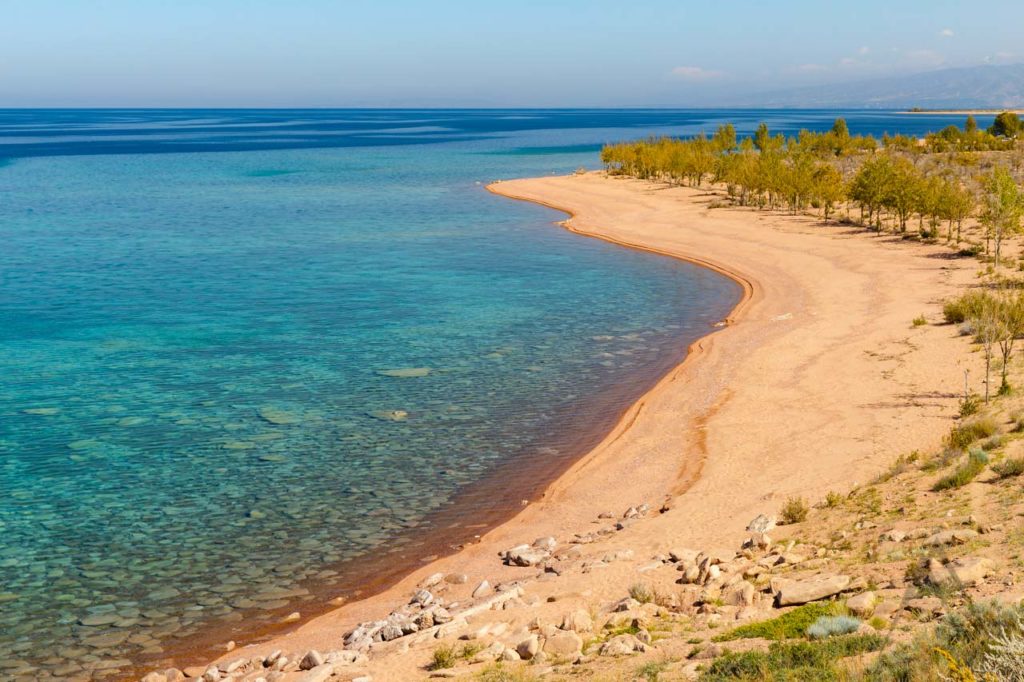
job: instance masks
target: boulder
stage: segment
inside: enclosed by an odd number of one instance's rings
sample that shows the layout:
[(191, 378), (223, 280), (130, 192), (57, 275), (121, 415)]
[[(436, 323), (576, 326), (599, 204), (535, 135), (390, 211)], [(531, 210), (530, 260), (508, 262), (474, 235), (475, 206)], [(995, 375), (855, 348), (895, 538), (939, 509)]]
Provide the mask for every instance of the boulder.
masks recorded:
[(535, 634), (533, 634), (518, 643), (516, 647), (516, 652), (522, 660), (531, 660), (540, 650), (540, 642), (539, 637)]
[(963, 544), (979, 535), (977, 531), (965, 528), (942, 531), (934, 534), (925, 540), (925, 544), (931, 546), (939, 546)]
[(877, 598), (876, 594), (872, 591), (866, 591), (851, 597), (846, 602), (847, 607), (855, 616), (864, 617), (870, 616), (874, 609)]
[(849, 586), (851, 581), (849, 577), (844, 575), (822, 575), (811, 578), (801, 579), (773, 578), (771, 582), (771, 589), (775, 593), (776, 606), (799, 605), (827, 598), (843, 592)]
[(311, 650), (305, 654), (299, 663), (299, 669), (304, 671), (313, 669), (324, 664), (325, 660), (322, 654), (315, 650)]
[(490, 595), (493, 591), (493, 590), (490, 584), (487, 580), (482, 580), (473, 591), (471, 596), (475, 599), (484, 597)]
[(727, 587), (722, 591), (721, 596), (722, 601), (726, 604), (736, 606), (751, 606), (754, 602), (756, 591), (755, 586), (744, 580), (742, 580), (732, 585)]
[(929, 560), (928, 567), (928, 580), (933, 584), (937, 585), (947, 582), (968, 586), (974, 585), (981, 581), (992, 572), (992, 563), (989, 559), (974, 557), (961, 557), (945, 565), (934, 559)]
[(600, 655), (607, 656), (618, 656), (634, 654), (646, 651), (648, 647), (633, 635), (629, 634), (622, 634), (609, 639), (601, 647), (599, 651)]
[(747, 532), (765, 534), (772, 530), (776, 525), (776, 517), (760, 514), (750, 522), (746, 528)]
[(593, 620), (588, 611), (583, 609), (579, 609), (565, 615), (561, 625), (561, 629), (581, 633), (590, 632), (593, 628)]
[(941, 615), (944, 611), (944, 606), (942, 600), (937, 597), (929, 596), (909, 600), (905, 606), (906, 609), (919, 614), (928, 616), (937, 615)]
[(583, 641), (579, 635), (571, 631), (559, 630), (547, 637), (544, 643), (543, 651), (550, 656), (565, 657), (569, 657), (579, 653), (582, 649)]

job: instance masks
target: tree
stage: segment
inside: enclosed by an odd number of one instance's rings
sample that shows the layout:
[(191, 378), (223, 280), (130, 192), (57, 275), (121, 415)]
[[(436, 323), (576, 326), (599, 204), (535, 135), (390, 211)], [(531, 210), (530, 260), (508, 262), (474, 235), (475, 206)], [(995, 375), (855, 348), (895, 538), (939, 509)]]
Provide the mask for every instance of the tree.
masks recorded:
[(979, 303), (973, 311), (969, 320), (974, 329), (975, 339), (982, 347), (985, 359), (985, 403), (989, 402), (990, 396), (990, 375), (991, 363), (995, 346), (1006, 334), (1006, 328), (1001, 319), (1000, 308), (995, 298), (989, 295), (979, 299)]
[(995, 248), (994, 255), (996, 268), (1000, 263), (1001, 247), (1003, 239), (1020, 231), (1021, 216), (1024, 211), (1024, 196), (1007, 168), (997, 165), (983, 183), (986, 193), (982, 222), (986, 229), (986, 243), (990, 239), (994, 241)]
[(978, 125), (976, 120), (973, 115), (968, 115), (965, 122), (964, 128), (964, 132), (968, 134), (972, 134), (977, 133), (978, 129)]
[(908, 219), (919, 202), (918, 198), (921, 188), (921, 175), (915, 166), (907, 159), (903, 157), (896, 157), (892, 163), (892, 176), (884, 191), (882, 203), (896, 214), (898, 221), (900, 232), (905, 232)]
[(871, 224), (873, 218), (877, 229), (881, 233), (881, 210), (887, 188), (894, 180), (894, 175), (892, 159), (889, 155), (879, 155), (865, 161), (858, 170), (851, 183), (850, 190), (850, 198), (859, 203), (863, 210), (867, 209), (867, 223)]
[(851, 136), (845, 119), (841, 118), (836, 118), (830, 132), (838, 138), (847, 139)]
[(755, 146), (759, 152), (765, 152), (769, 147), (771, 138), (767, 124), (763, 122), (760, 123), (755, 132), (753, 140)]
[(818, 165), (813, 171), (812, 190), (812, 195), (822, 208), (824, 222), (827, 224), (834, 204), (845, 198), (846, 192), (842, 174), (833, 166), (827, 163)]
[(721, 152), (729, 152), (735, 149), (737, 145), (737, 139), (735, 127), (731, 124), (723, 124), (718, 127), (712, 139), (715, 149)]
[(942, 218), (948, 220), (947, 241), (951, 241), (953, 237), (953, 225), (956, 224), (956, 234), (955, 241), (958, 246), (961, 240), (961, 230), (963, 221), (970, 216), (974, 208), (974, 195), (954, 178), (945, 178), (942, 183), (940, 192), (939, 207)]
[(1012, 354), (1015, 341), (1024, 335), (1024, 294), (1018, 291), (1013, 294), (1004, 295), (998, 302), (998, 313), (1003, 326), (1002, 335), (998, 342), (1002, 360), (1001, 369), (1001, 382), (999, 390), (999, 395), (1010, 393), (1010, 386), (1007, 379), (1009, 362)]
[(991, 135), (999, 137), (1014, 138), (1024, 130), (1024, 126), (1015, 112), (1002, 112), (996, 116), (992, 126), (987, 130)]

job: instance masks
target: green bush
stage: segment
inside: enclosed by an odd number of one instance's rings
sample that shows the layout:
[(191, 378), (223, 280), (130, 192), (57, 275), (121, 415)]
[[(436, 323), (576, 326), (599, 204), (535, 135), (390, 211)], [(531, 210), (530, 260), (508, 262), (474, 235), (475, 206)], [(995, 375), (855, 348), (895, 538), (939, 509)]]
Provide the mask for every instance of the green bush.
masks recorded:
[(998, 431), (998, 426), (993, 419), (987, 417), (983, 417), (965, 423), (953, 428), (947, 438), (950, 446), (961, 449), (965, 449), (978, 439), (990, 437)]
[(442, 645), (433, 651), (432, 658), (429, 668), (432, 670), (439, 670), (451, 668), (458, 662), (459, 656), (454, 646), (450, 645)]
[(805, 500), (801, 497), (789, 497), (781, 510), (781, 519), (784, 524), (793, 524), (803, 522), (808, 516), (809, 508)]
[(923, 326), (928, 324), (926, 317), (924, 315), (920, 315), (912, 320), (912, 325), (915, 327)]
[[(961, 324), (978, 312), (990, 296), (987, 292), (978, 290), (968, 292), (956, 298), (944, 302), (943, 313), (945, 321), (952, 324)], [(977, 255), (972, 252), (968, 252), (967, 255)]]
[(822, 617), (846, 615), (847, 611), (843, 605), (837, 602), (816, 602), (797, 607), (773, 619), (743, 625), (716, 637), (714, 641), (726, 641), (740, 639), (760, 638), (772, 640), (780, 640), (804, 637), (809, 627)]
[(990, 468), (1002, 479), (1019, 476), (1024, 473), (1024, 458), (1009, 458), (995, 464)]
[(848, 635), (811, 642), (787, 643), (776, 642), (771, 645), (767, 652), (753, 651), (738, 653), (727, 653), (716, 659), (700, 677), (703, 682), (735, 681), (739, 680), (760, 681), (771, 680), (801, 682), (823, 682), (842, 679), (843, 672), (835, 664), (842, 658), (880, 650), (885, 646), (887, 640), (879, 635)]
[(634, 583), (629, 589), (629, 594), (631, 598), (643, 604), (651, 603), (656, 601), (656, 591), (647, 584), (639, 583)]
[(972, 393), (961, 399), (959, 407), (959, 414), (962, 419), (973, 415), (980, 409), (981, 403), (980, 396)]
[(807, 629), (806, 633), (809, 638), (814, 639), (826, 639), (833, 636), (849, 634), (855, 632), (861, 626), (861, 621), (857, 618), (845, 615), (840, 615), (836, 616), (821, 616)]
[(980, 667), (993, 642), (994, 637), (1003, 633), (1010, 634), (1020, 633), (1020, 619), (1024, 614), (1024, 608), (1004, 606), (994, 602), (972, 603), (962, 609), (949, 614), (934, 631), (925, 630), (912, 641), (884, 653), (864, 672), (863, 679), (875, 682), (895, 682), (942, 679), (944, 674), (948, 672), (948, 663), (936, 652), (937, 648), (946, 651), (956, 660), (962, 661), (970, 668), (976, 670)]
[(935, 492), (962, 487), (978, 476), (984, 469), (988, 462), (988, 457), (984, 450), (976, 449), (969, 454), (967, 462), (958, 467), (955, 471), (936, 482), (932, 489)]

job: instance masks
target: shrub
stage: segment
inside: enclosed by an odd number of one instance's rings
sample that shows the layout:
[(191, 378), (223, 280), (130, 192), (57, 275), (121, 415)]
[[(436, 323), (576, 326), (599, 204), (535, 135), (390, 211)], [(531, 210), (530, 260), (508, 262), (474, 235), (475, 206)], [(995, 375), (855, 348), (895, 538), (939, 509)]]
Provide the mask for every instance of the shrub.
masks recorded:
[[(866, 680), (926, 680), (941, 679), (949, 673), (949, 658), (971, 670), (982, 670), (989, 654), (1001, 658), (1000, 642), (1010, 638), (1022, 636), (1021, 619), (1024, 613), (1021, 607), (1007, 607), (994, 602), (982, 603), (972, 602), (962, 609), (949, 614), (934, 631), (925, 630), (912, 641), (883, 654), (865, 672)], [(940, 656), (936, 649), (944, 650), (950, 658)], [(1011, 677), (997, 679), (1021, 679)]]
[(715, 641), (726, 641), (740, 639), (760, 638), (772, 640), (779, 640), (803, 637), (811, 626), (823, 617), (846, 615), (846, 610), (844, 606), (836, 602), (816, 602), (800, 606), (773, 619), (742, 625), (726, 633), (715, 637)]
[(636, 677), (651, 682), (657, 682), (661, 673), (667, 669), (668, 663), (663, 661), (659, 662), (651, 661), (640, 666), (637, 670)]
[(984, 450), (976, 449), (969, 454), (967, 462), (958, 467), (955, 471), (936, 482), (932, 489), (935, 492), (962, 487), (978, 476), (984, 469), (988, 462), (988, 457)]
[(872, 484), (878, 484), (886, 482), (908, 470), (911, 464), (917, 461), (920, 457), (919, 452), (915, 451), (907, 455), (900, 455), (893, 463), (888, 470), (880, 474), (873, 480)]
[(507, 668), (500, 663), (495, 663), (484, 669), (476, 678), (480, 682), (535, 682), (538, 678), (531, 672), (525, 668), (519, 667)]
[(854, 632), (860, 627), (861, 623), (859, 619), (849, 616), (843, 615), (837, 616), (820, 616), (806, 631), (807, 636), (812, 639), (826, 639), (832, 636), (849, 634)]
[(977, 291), (970, 291), (954, 299), (951, 299), (945, 302), (943, 308), (943, 315), (946, 322), (953, 324), (959, 324), (965, 322), (980, 310), (990, 296), (987, 292), (975, 290)]
[(629, 589), (629, 596), (642, 604), (653, 603), (656, 599), (656, 592), (649, 585), (641, 583), (634, 583)]
[(976, 394), (972, 393), (961, 399), (959, 407), (959, 414), (962, 419), (973, 415), (980, 409), (981, 403), (980, 397)]
[(841, 506), (846, 498), (842, 495), (833, 491), (829, 491), (826, 496), (824, 502), (824, 506), (828, 508), (835, 508)]
[(912, 325), (915, 327), (923, 326), (928, 324), (926, 317), (923, 315), (919, 315), (912, 320)]
[(982, 417), (965, 423), (953, 428), (947, 438), (950, 446), (961, 449), (965, 449), (972, 443), (982, 438), (986, 438), (995, 434), (998, 430), (998, 426), (994, 420), (987, 417)]
[(429, 665), (430, 670), (439, 670), (451, 668), (458, 662), (459, 657), (454, 646), (450, 645), (442, 645), (433, 651), (431, 663)]
[(979, 667), (980, 672), (987, 676), (989, 675), (998, 680), (1024, 680), (1024, 638), (1022, 634), (1024, 630), (1024, 625), (1019, 614), (1014, 622), (1008, 628), (1006, 624), (1000, 625), (998, 634), (990, 632), (992, 639), (988, 644), (988, 648)]
[(802, 497), (789, 497), (781, 510), (781, 518), (784, 524), (793, 524), (803, 522), (807, 517), (809, 510), (807, 503)]
[(1009, 458), (997, 463), (990, 468), (1002, 479), (1019, 476), (1024, 473), (1024, 458)]
[(842, 658), (880, 650), (886, 645), (886, 638), (873, 635), (850, 635), (811, 642), (787, 643), (776, 642), (771, 645), (767, 652), (751, 651), (736, 653), (727, 653), (713, 661), (699, 679), (705, 682), (714, 682), (730, 680), (798, 680), (803, 681), (836, 680), (841, 673), (835, 665)]

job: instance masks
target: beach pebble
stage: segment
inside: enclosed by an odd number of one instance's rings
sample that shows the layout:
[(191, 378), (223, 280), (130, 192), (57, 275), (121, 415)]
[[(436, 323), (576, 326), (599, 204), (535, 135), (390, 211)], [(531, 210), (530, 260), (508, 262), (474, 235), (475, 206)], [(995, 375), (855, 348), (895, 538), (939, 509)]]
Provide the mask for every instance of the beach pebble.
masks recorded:
[(299, 670), (308, 670), (324, 664), (325, 660), (322, 654), (315, 650), (311, 650), (306, 653), (300, 661), (299, 666)]

